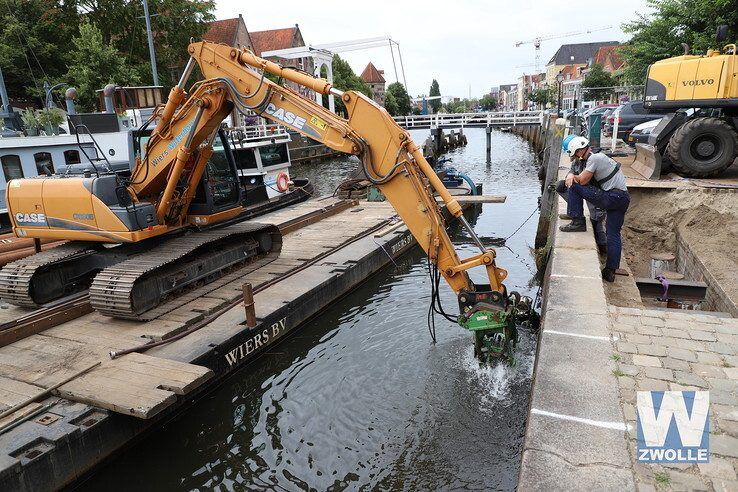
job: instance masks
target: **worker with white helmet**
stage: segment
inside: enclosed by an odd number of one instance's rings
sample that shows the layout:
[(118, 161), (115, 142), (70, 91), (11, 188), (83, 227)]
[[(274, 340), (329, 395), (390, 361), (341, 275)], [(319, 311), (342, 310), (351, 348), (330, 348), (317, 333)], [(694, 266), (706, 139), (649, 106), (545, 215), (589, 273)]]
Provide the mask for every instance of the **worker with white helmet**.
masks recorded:
[[(606, 212), (604, 209), (600, 208), (589, 202), (587, 202), (591, 222), (598, 250), (601, 254), (606, 255), (607, 251), (607, 241), (605, 224)], [(579, 175), (584, 169), (585, 162), (572, 156), (569, 174)], [(559, 180), (555, 187), (556, 192), (567, 202), (568, 197), (567, 192), (568, 188), (566, 184), (565, 180)], [(578, 136), (573, 134), (565, 137), (562, 141), (562, 150), (568, 153), (568, 145), (571, 140)], [(559, 219), (572, 220), (569, 216), (565, 214), (559, 214)]]
[(602, 274), (604, 280), (613, 282), (615, 278), (615, 271), (619, 268), (622, 248), (621, 230), (630, 201), (624, 175), (620, 169), (620, 165), (604, 154), (591, 152), (587, 138), (575, 137), (569, 141), (567, 152), (576, 158), (585, 162), (584, 170), (579, 175), (569, 174), (565, 180), (567, 191), (567, 214), (572, 220), (570, 224), (559, 227), (562, 232), (575, 232), (586, 231), (586, 222), (584, 217), (583, 206), (585, 200), (606, 211), (607, 259)]

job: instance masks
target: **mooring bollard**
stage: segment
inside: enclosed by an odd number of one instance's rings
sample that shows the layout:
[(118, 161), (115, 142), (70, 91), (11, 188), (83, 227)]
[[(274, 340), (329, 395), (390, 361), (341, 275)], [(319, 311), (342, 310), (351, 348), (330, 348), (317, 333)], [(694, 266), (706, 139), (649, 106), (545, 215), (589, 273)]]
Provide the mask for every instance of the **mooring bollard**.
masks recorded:
[(256, 326), (256, 322), (255, 309), (252, 285), (250, 283), (246, 283), (242, 285), (243, 292), (243, 296), (246, 319), (246, 324), (251, 330)]
[(485, 129), (486, 135), (486, 161), (487, 163), (491, 163), (491, 134), (492, 130), (491, 126), (487, 126)]

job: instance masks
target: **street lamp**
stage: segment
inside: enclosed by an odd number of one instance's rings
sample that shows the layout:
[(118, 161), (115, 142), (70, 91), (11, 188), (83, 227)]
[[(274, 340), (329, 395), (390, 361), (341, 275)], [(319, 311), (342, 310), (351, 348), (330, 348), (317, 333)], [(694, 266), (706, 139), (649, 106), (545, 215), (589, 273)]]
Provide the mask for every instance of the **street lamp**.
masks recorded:
[(564, 79), (563, 70), (562, 70), (557, 74), (556, 79), (558, 83), (558, 97), (557, 112), (557, 116), (562, 116), (561, 106), (562, 104), (562, 83)]

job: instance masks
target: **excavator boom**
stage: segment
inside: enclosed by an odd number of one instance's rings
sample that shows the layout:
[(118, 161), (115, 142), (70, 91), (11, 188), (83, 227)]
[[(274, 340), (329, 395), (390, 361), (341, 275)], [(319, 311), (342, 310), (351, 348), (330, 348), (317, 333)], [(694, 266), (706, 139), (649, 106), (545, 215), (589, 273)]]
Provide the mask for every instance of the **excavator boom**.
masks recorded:
[[(342, 92), (332, 87), (327, 81), (258, 57), (249, 51), (203, 41), (191, 44), (188, 50), (207, 80), (221, 80), (231, 92), (230, 98), (238, 108), (247, 109), (292, 129), (338, 151), (358, 155), (367, 178), (381, 190), (427, 255), (434, 268), (440, 273), (458, 296), (461, 314), (458, 320), (462, 326), (474, 332), (477, 355), (481, 357), (509, 356), (516, 342), (515, 317), (518, 311), (529, 311), (530, 303), (522, 302), (519, 295), (508, 296), (503, 282), (508, 272), (496, 266), (494, 250), (485, 248), (463, 215), (462, 208), (448, 191), (409, 134), (395, 122), (386, 110), (364, 95), (354, 91)], [(467, 259), (460, 259), (447, 232), (445, 218), (433, 192), (440, 197), (449, 213), (462, 223), (480, 250), (479, 254)], [(332, 94), (342, 99), (349, 117), (344, 119), (294, 91), (268, 79), (266, 73), (311, 89), (322, 95)], [(486, 268), (488, 284), (478, 285), (471, 281), (467, 271), (476, 266)]]

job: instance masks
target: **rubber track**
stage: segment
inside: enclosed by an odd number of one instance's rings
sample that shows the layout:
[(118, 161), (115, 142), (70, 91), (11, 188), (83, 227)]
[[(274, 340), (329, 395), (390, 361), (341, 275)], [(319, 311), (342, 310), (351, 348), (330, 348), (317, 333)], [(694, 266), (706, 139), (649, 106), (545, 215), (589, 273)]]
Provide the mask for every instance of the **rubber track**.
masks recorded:
[(61, 245), (43, 252), (6, 264), (0, 271), (0, 298), (14, 305), (25, 307), (36, 307), (40, 306), (30, 298), (30, 285), (32, 276), (41, 267), (70, 258), (94, 248), (90, 243), (82, 242), (75, 242)]
[[(276, 226), (251, 222), (242, 222), (225, 228), (188, 234), (164, 241), (152, 249), (109, 267), (98, 273), (90, 287), (89, 294), (92, 307), (100, 313), (111, 317), (136, 320), (147, 320), (146, 313), (135, 313), (131, 304), (131, 295), (137, 280), (156, 270), (181, 260), (194, 251), (216, 241), (232, 236), (254, 233)], [(281, 248), (281, 241), (275, 239), (275, 246), (277, 250), (272, 259), (276, 259)]]

